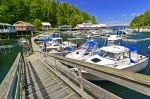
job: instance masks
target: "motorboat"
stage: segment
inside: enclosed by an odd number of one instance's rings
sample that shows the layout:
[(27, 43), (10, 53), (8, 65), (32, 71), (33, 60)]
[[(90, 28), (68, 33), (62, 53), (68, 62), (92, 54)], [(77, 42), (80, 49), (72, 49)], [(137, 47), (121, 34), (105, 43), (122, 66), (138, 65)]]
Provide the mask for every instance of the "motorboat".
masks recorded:
[(40, 35), (34, 39), (34, 43), (35, 42), (38, 44), (42, 44), (44, 42), (50, 41), (51, 39), (51, 35), (46, 35), (42, 34)]
[(75, 59), (80, 60), (85, 60), (90, 57), (96, 54), (96, 53), (98, 49), (98, 43), (92, 40), (90, 41), (88, 41), (81, 46), (76, 50), (73, 52), (66, 55), (67, 58)]
[(49, 35), (47, 34), (42, 34), (35, 38), (34, 40), (37, 44), (41, 44), (49, 41), (52, 41), (53, 38), (58, 38), (59, 36), (59, 34), (57, 33), (53, 33)]
[[(100, 31), (98, 30), (91, 30), (86, 33), (90, 35), (90, 37), (100, 37)], [(88, 39), (88, 36), (87, 37)]]
[[(114, 45), (102, 47), (100, 49), (96, 55), (92, 56), (85, 60), (85, 62), (87, 62), (95, 64), (102, 66), (104, 66), (112, 68), (126, 70), (130, 71), (135, 72), (139, 71), (143, 69), (147, 66), (149, 58), (145, 56), (141, 55), (137, 53), (137, 49), (135, 47), (131, 46), (129, 46), (121, 44), (122, 45)], [(102, 80), (102, 79), (92, 75), (86, 72), (86, 73), (83, 74), (85, 78), (85, 79), (92, 80)]]
[(59, 52), (59, 53), (63, 51), (68, 51), (69, 54), (70, 50), (69, 51), (65, 49), (68, 47), (76, 47), (76, 44), (69, 42), (65, 42), (67, 41), (63, 42), (63, 39), (60, 37), (56, 37), (58, 36), (54, 37), (52, 36), (51, 40), (50, 40), (47, 42), (42, 43), (40, 46), (43, 50), (45, 46), (43, 45), (46, 44), (46, 50), (51, 53), (54, 52), (52, 53), (56, 52), (55, 53)]
[[(92, 40), (88, 41), (85, 43), (75, 51), (66, 55), (67, 58), (70, 58), (79, 60), (83, 60), (88, 59), (86, 58), (93, 56), (91, 55), (95, 55), (95, 54), (98, 50), (98, 43)], [(106, 45), (103, 46), (115, 45), (119, 45), (122, 39), (119, 35), (112, 35), (107, 39), (106, 40)]]
[[(54, 38), (51, 38), (51, 40), (47, 42), (42, 43), (40, 46), (41, 48), (46, 47), (47, 52), (48, 51), (53, 49), (60, 50), (62, 46), (61, 46), (63, 41), (62, 38), (58, 37)], [(46, 44), (46, 46), (43, 45)]]
[(19, 46), (21, 46), (21, 47), (25, 45), (29, 45), (29, 40), (25, 38), (21, 38), (17, 40)]
[(132, 30), (127, 29), (125, 30), (124, 28), (123, 30), (119, 30), (117, 31), (117, 35), (125, 36), (133, 34), (134, 31)]
[(118, 35), (109, 35), (111, 36), (106, 39), (106, 44), (107, 46), (114, 45), (119, 45), (121, 43), (122, 39), (122, 37)]
[[(148, 58), (145, 56), (141, 55), (137, 53), (136, 52), (133, 48), (129, 49), (129, 48), (125, 46), (113, 45), (112, 46), (108, 46), (100, 48), (100, 49), (97, 54), (87, 59), (86, 62), (88, 62), (100, 65), (106, 65), (108, 67), (119, 69), (127, 69), (131, 71), (134, 71), (134, 72), (142, 70), (148, 63)], [(145, 65), (141, 65), (142, 62), (142, 64), (144, 63)], [(139, 68), (136, 67), (137, 65)], [(132, 70), (131, 69), (132, 66)], [(135, 67), (135, 70), (134, 68)]]

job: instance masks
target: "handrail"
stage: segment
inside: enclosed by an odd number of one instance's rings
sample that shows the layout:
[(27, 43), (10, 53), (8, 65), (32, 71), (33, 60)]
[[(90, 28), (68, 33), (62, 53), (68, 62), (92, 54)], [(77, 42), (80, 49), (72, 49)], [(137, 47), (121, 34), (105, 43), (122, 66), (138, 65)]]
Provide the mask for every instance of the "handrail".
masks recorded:
[[(14, 62), (6, 76), (2, 82), (0, 86), (0, 95), (1, 99), (12, 99), (14, 95), (13, 96), (14, 90), (14, 89), (16, 90), (15, 93), (16, 91), (15, 95), (15, 99), (19, 98), (20, 96), (18, 91), (20, 90), (19, 83), (20, 85), (20, 73), (23, 62), (23, 60), (21, 54), (22, 53), (18, 53), (18, 54)], [(17, 87), (16, 85), (15, 83), (17, 83)]]
[[(111, 99), (121, 99), (121, 98), (104, 89), (99, 86), (95, 85), (89, 81), (83, 78), (82, 79), (82, 75), (81, 72), (78, 72), (78, 76), (75, 72), (69, 71), (71, 70), (57, 60), (53, 59), (55, 60), (50, 59), (51, 61), (55, 61), (54, 65), (53, 63), (52, 65), (50, 61), (49, 63), (49, 57), (47, 60), (46, 57), (43, 61), (43, 62), (45, 65), (49, 65), (48, 67), (50, 66), (51, 67), (55, 70), (60, 72), (61, 73), (57, 73), (62, 75), (65, 74), (64, 76), (68, 76), (66, 77), (72, 80), (70, 81), (73, 81), (74, 84), (74, 82), (79, 85), (80, 85), (80, 89), (83, 90), (85, 90), (89, 92), (91, 96), (97, 99), (105, 98), (106, 99), (110, 99), (111, 96)], [(76, 89), (74, 90), (82, 96), (85, 97), (85, 95), (83, 94), (84, 93)], [(64, 80), (65, 83), (66, 81), (65, 79), (61, 79)]]
[(52, 54), (48, 54), (41, 52), (42, 53), (49, 56), (54, 58), (60, 61), (60, 62), (76, 68), (87, 71), (89, 73), (97, 76), (107, 80), (110, 81), (111, 81), (118, 84), (131, 89), (144, 94), (150, 96), (150, 77), (142, 74), (130, 72), (131, 71), (119, 70), (112, 68), (98, 65), (85, 62), (64, 57)]

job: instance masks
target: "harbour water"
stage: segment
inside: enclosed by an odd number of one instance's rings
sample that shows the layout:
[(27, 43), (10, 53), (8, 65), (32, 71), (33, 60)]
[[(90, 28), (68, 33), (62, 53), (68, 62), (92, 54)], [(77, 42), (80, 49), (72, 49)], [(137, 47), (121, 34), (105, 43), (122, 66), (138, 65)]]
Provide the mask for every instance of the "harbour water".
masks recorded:
[(18, 52), (21, 51), (20, 47), (15, 44), (17, 43), (11, 42), (13, 43), (8, 43), (10, 44), (15, 47), (13, 48), (8, 50), (7, 48), (6, 51), (2, 50), (0, 52), (0, 84), (4, 78), (11, 67), (16, 57)]
[[(110, 82), (104, 81), (106, 82), (93, 82), (96, 84), (104, 88), (121, 97), (127, 99), (149, 99), (150, 97), (144, 95), (129, 89), (118, 85)], [(14, 60), (17, 55), (17, 54), (20, 50), (20, 48), (19, 47), (15, 47), (15, 48), (11, 50), (11, 52), (4, 54), (5, 53), (0, 53), (0, 84), (7, 73), (9, 69), (13, 63)], [(129, 42), (125, 41), (124, 43), (131, 45), (133, 45), (137, 47), (138, 51), (138, 53), (142, 54), (143, 55), (149, 55), (150, 53), (150, 49), (148, 49), (148, 47), (150, 44), (150, 40), (146, 40), (144, 41), (145, 40), (138, 42)], [(132, 35), (131, 35), (127, 38), (134, 39), (139, 39), (150, 38), (150, 33), (137, 33)], [(145, 69), (142, 71), (138, 73), (141, 73), (147, 75), (149, 75), (150, 77), (150, 62)], [(103, 46), (105, 42), (105, 40), (103, 39), (96, 39), (96, 41), (98, 41), (101, 47), (102, 46)], [(12, 44), (14, 44), (13, 42)]]
[[(111, 82), (105, 81), (103, 82), (93, 82), (96, 84), (102, 87), (102, 88), (106, 89), (111, 92), (123, 98), (128, 99), (150, 99), (150, 97), (144, 95), (129, 89), (124, 87)], [(131, 39), (143, 39), (143, 40), (138, 42), (132, 42), (124, 41), (123, 43), (137, 47), (138, 54), (139, 53), (143, 55), (150, 55), (150, 49), (147, 48), (150, 46), (150, 40), (148, 40), (146, 38), (150, 38), (150, 33), (134, 33), (136, 34), (129, 35), (128, 38)], [(139, 73), (143, 74), (148, 75), (150, 76), (150, 61), (149, 63), (145, 69), (139, 72)], [(100, 45), (101, 47), (104, 43), (104, 39), (97, 39), (98, 42), (100, 42)], [(146, 39), (145, 41), (144, 39), (145, 39)]]

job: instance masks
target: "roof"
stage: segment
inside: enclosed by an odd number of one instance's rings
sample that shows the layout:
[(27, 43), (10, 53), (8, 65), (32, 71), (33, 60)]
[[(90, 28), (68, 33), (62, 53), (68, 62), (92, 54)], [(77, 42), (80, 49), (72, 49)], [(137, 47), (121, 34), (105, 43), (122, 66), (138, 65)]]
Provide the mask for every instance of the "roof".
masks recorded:
[(107, 27), (107, 25), (105, 24), (97, 24), (87, 23), (83, 23), (81, 24), (77, 24), (76, 28), (79, 27), (81, 28), (86, 27)]
[(114, 53), (118, 53), (129, 52), (130, 51), (127, 47), (116, 45), (111, 45), (113, 46), (108, 46), (100, 48), (100, 50), (103, 50), (107, 52)]
[(73, 26), (69, 25), (61, 25), (63, 26), (59, 26), (59, 28), (71, 28)]
[[(18, 21), (13, 25), (18, 26), (22, 26), (23, 23), (23, 26), (35, 26), (30, 23), (21, 21)], [(20, 25), (20, 23), (21, 23), (21, 24)]]
[(13, 26), (13, 25), (6, 23), (0, 23), (0, 25), (2, 25)]
[(48, 22), (42, 22), (42, 25), (46, 25), (50, 26), (52, 25)]

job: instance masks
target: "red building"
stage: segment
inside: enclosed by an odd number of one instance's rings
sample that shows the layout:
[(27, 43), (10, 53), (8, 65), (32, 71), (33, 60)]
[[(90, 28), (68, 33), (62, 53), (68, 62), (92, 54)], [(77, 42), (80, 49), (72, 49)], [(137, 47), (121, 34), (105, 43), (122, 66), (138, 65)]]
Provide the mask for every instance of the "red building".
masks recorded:
[(21, 21), (17, 21), (14, 25), (16, 27), (16, 31), (33, 31), (34, 27), (35, 26), (30, 23)]

